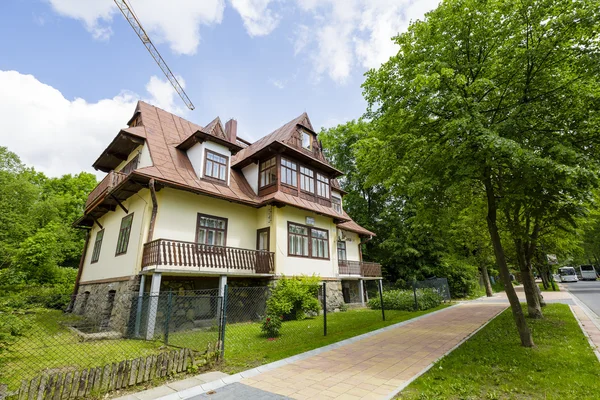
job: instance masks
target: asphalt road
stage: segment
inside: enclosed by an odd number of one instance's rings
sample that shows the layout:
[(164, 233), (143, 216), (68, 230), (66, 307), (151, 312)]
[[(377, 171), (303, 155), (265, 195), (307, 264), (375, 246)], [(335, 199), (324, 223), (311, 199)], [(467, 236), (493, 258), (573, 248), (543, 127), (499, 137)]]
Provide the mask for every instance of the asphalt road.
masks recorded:
[(598, 316), (600, 316), (600, 280), (595, 281), (582, 281), (562, 284), (567, 287), (569, 292), (574, 295), (589, 308)]

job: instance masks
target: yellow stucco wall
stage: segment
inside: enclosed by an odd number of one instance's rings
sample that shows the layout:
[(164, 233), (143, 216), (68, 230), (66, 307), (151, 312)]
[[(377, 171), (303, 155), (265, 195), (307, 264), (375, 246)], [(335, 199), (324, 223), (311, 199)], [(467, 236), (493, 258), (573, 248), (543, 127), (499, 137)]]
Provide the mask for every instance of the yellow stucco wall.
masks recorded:
[(346, 254), (347, 260), (352, 261), (360, 261), (360, 255), (359, 251), (360, 239), (358, 234), (348, 231), (344, 231), (344, 235), (347, 239), (346, 241)]
[(91, 261), (96, 235), (100, 229), (96, 224), (92, 227), (81, 278), (81, 282), (100, 280), (134, 275), (139, 272), (141, 264), (142, 248), (147, 236), (151, 211), (151, 201), (148, 189), (143, 189), (122, 203), (130, 213), (134, 213), (127, 252), (119, 256), (115, 256), (117, 241), (120, 229), (121, 221), (127, 214), (119, 207), (113, 212), (109, 212), (98, 220), (105, 230), (98, 262), (91, 264)]
[[(323, 277), (336, 277), (338, 272), (337, 249), (335, 245), (336, 237), (336, 226), (331, 218), (318, 215), (312, 212), (299, 209), (289, 206), (279, 208), (273, 207), (273, 227), (271, 235), (275, 237), (275, 246), (270, 250), (275, 252), (275, 270), (278, 275), (294, 276), (295, 275), (310, 275), (314, 274)], [(327, 230), (329, 231), (329, 246), (330, 260), (322, 260), (310, 258), (288, 256), (288, 221), (306, 225), (306, 217), (312, 217), (315, 221), (314, 227)]]

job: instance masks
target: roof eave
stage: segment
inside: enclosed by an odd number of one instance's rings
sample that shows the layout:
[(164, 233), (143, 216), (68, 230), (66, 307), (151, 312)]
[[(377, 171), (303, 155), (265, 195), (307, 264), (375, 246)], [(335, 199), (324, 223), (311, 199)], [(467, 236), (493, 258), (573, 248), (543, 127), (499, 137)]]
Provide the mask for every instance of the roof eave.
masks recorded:
[(214, 136), (198, 130), (192, 135), (175, 147), (179, 149), (186, 151), (190, 148), (195, 144), (201, 142), (207, 141), (211, 141), (222, 145), (226, 147), (234, 154), (243, 149), (243, 147), (229, 141)]

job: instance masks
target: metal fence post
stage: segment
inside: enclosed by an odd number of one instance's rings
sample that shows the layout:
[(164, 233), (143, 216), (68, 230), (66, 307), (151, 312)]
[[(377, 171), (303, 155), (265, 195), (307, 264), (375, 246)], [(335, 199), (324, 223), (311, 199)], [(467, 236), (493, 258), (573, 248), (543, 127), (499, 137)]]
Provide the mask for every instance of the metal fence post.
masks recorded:
[(416, 289), (416, 281), (413, 281), (412, 287), (413, 285), (414, 301), (414, 308), (416, 312), (418, 309), (418, 305)]
[(383, 297), (382, 282), (381, 278), (379, 281), (378, 279), (378, 287), (379, 291), (381, 308), (382, 312), (382, 318), (384, 322), (385, 320), (385, 314)]
[(220, 336), (221, 342), (221, 353), (220, 355), (221, 359), (224, 359), (225, 343), (225, 337), (227, 317), (227, 307), (228, 289), (228, 285), (225, 283), (224, 288), (222, 301), (221, 330)]
[(324, 336), (327, 336), (327, 304), (326, 299), (327, 301), (326, 288), (326, 281), (323, 281), (323, 306), (324, 326)]
[(168, 345), (169, 335), (169, 327), (172, 309), (172, 298), (173, 294), (171, 289), (168, 293), (167, 304), (166, 316), (165, 321), (165, 325), (164, 329), (165, 329), (164, 339), (165, 345)]

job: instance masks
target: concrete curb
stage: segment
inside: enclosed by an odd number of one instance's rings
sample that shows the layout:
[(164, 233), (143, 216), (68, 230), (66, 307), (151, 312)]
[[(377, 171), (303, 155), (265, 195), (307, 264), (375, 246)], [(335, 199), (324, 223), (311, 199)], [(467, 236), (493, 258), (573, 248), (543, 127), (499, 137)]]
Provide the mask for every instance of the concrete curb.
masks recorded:
[(384, 332), (403, 326), (421, 319), (429, 317), (461, 305), (467, 303), (458, 303), (442, 309), (404, 321), (369, 332), (343, 340), (293, 356), (238, 373), (221, 379), (197, 386), (172, 394), (158, 398), (157, 400), (179, 400), (186, 399), (206, 393), (232, 383), (239, 382), (243, 379), (252, 377), (264, 372), (301, 360), (341, 347), (378, 334)]
[[(592, 348), (594, 353), (596, 356), (599, 362), (600, 362), (600, 353), (596, 344), (594, 343), (582, 324), (573, 308), (574, 307), (570, 305), (569, 307), (581, 330), (588, 341), (588, 342)], [(587, 314), (583, 308), (581, 309)]]
[(497, 313), (491, 318), (477, 329), (469, 334), (458, 343), (441, 356), (428, 365), (423, 369), (415, 375), (396, 388), (394, 392), (390, 395), (384, 398), (387, 400), (392, 399), (397, 396), (397, 395), (414, 381), (429, 370), (440, 360), (455, 350), (476, 334), (485, 327), (496, 318), (496, 317), (509, 308), (509, 304), (503, 309)]

